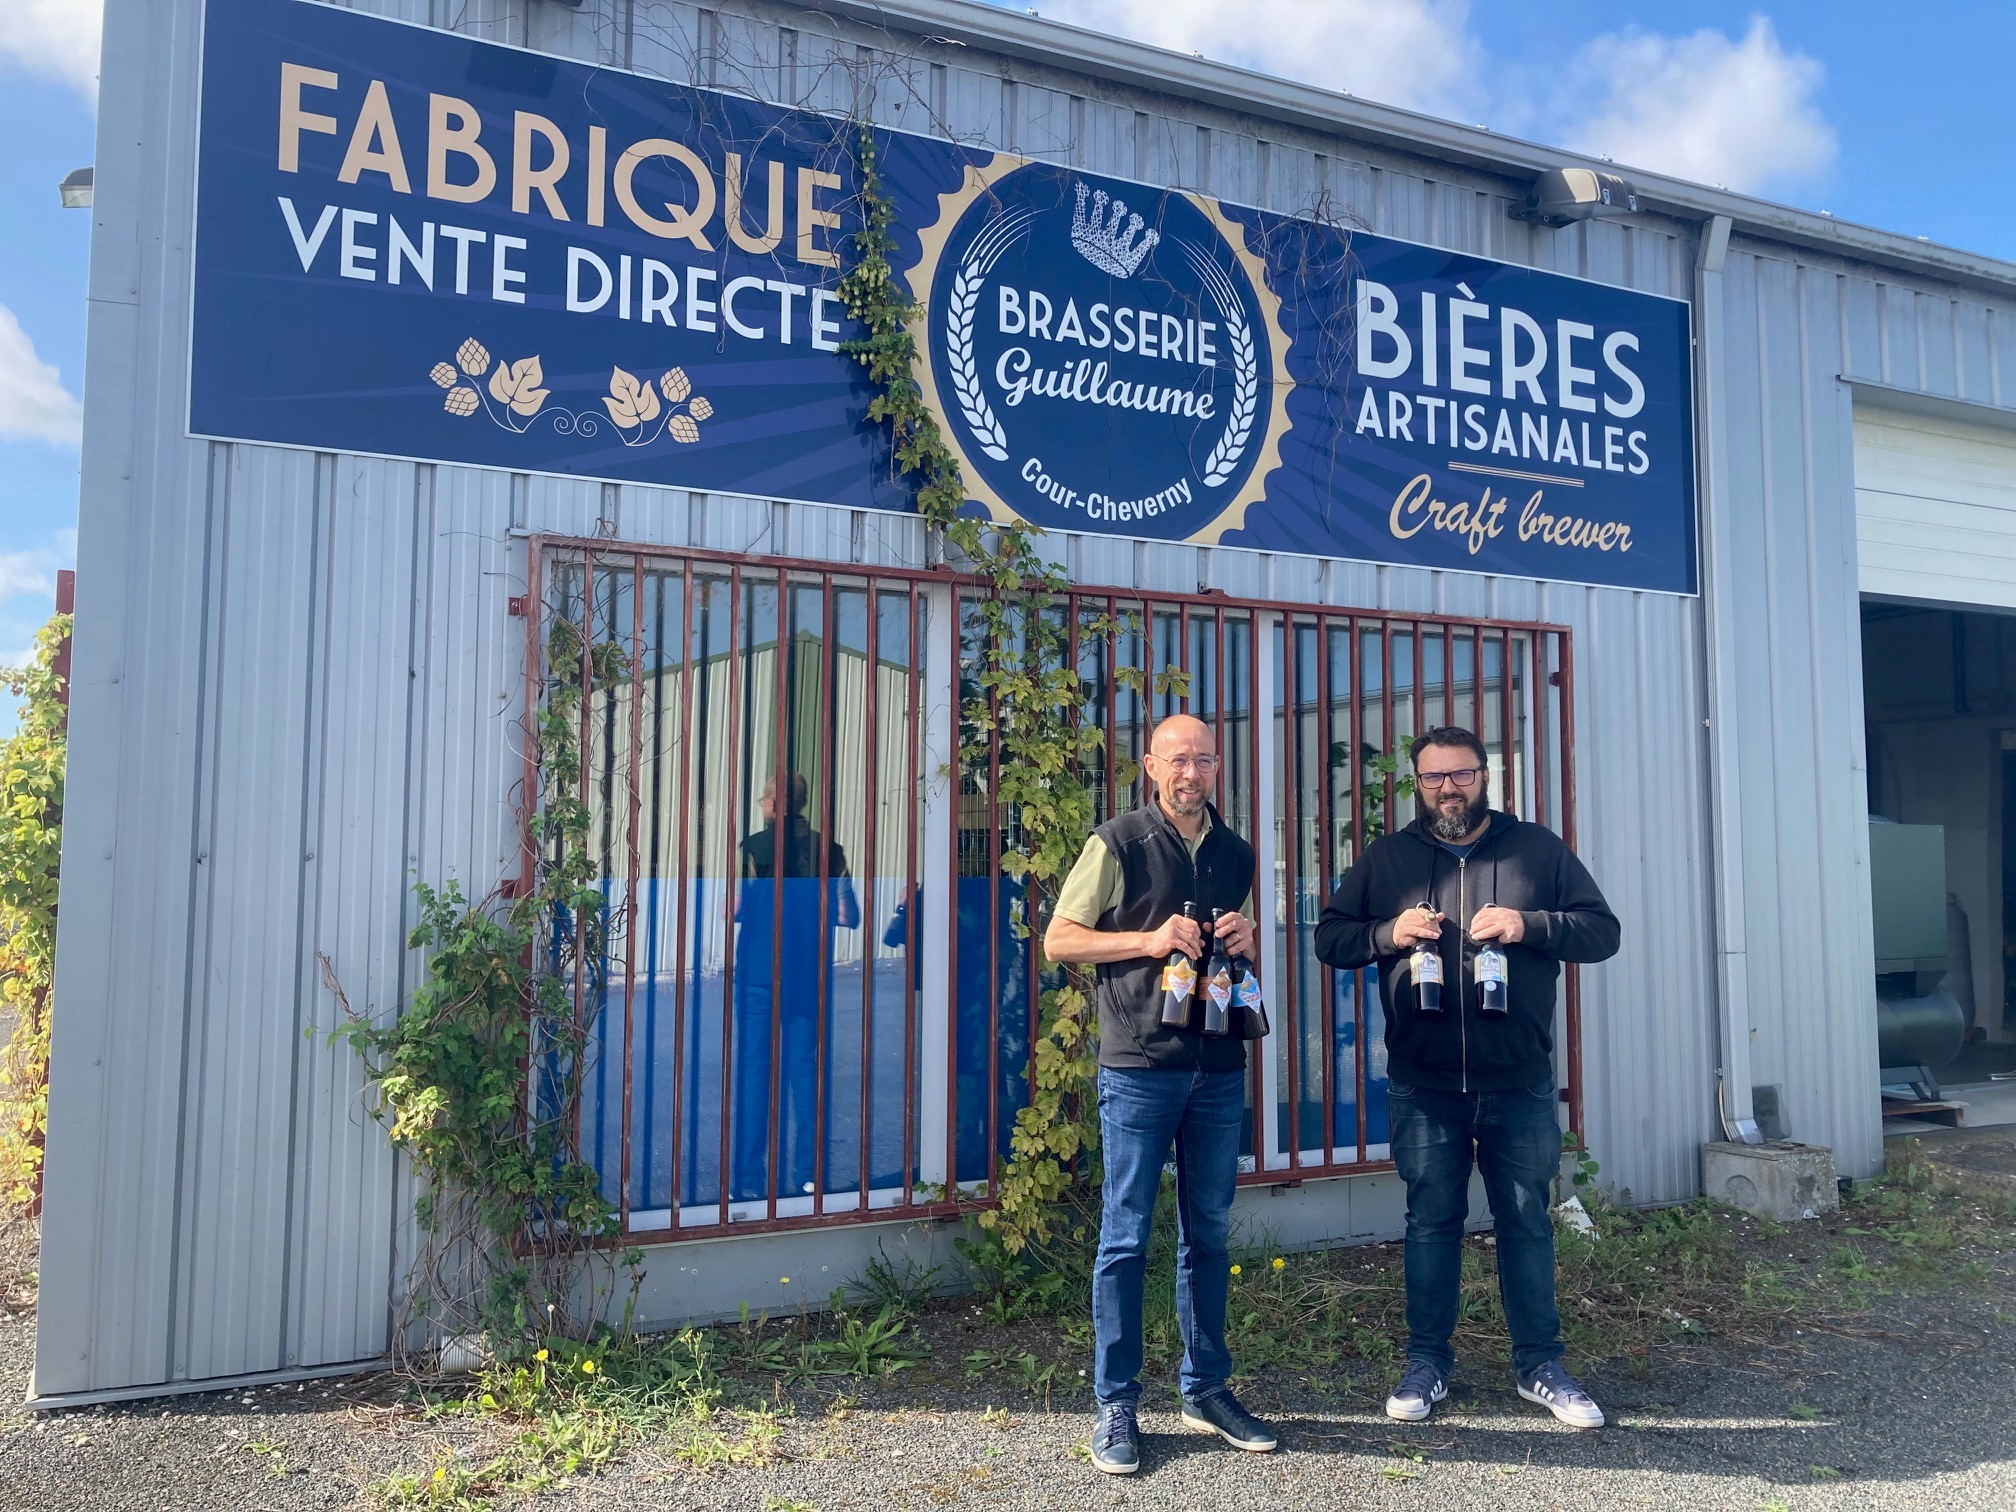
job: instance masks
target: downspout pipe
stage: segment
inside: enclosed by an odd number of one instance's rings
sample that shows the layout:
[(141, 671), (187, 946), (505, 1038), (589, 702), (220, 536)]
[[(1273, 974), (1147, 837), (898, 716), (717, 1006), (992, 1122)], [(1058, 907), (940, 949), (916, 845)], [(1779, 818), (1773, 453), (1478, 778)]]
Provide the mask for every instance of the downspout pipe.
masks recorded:
[(1753, 1110), (1745, 884), (1742, 866), (1742, 816), (1738, 730), (1732, 711), (1736, 679), (1736, 639), (1727, 447), (1723, 277), (1732, 220), (1718, 213), (1701, 224), (1694, 274), (1696, 454), (1702, 514), (1700, 533), (1705, 621), (1708, 755), (1718, 1044), (1717, 1113), (1724, 1139), (1749, 1144), (1763, 1143)]

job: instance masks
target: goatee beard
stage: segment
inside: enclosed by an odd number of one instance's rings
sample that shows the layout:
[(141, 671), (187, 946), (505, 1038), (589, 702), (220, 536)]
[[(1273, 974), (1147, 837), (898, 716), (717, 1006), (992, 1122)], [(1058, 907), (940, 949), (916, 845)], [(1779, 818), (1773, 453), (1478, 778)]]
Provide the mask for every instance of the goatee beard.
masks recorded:
[(1478, 793), (1460, 810), (1452, 814), (1437, 805), (1428, 815), (1430, 831), (1439, 839), (1450, 842), (1460, 842), (1483, 823), (1489, 812), (1488, 790), (1480, 786)]

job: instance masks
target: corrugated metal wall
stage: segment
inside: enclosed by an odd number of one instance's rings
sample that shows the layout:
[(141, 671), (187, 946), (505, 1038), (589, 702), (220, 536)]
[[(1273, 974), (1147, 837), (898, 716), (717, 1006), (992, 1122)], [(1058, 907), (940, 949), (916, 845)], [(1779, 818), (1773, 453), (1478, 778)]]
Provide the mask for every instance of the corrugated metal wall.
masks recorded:
[[(405, 1175), (362, 1109), (356, 1064), (325, 1041), (336, 1016), (316, 964), (326, 952), (359, 1009), (386, 1011), (409, 989), (417, 965), (404, 947), (413, 877), (486, 891), (508, 860), (524, 633), (504, 602), (522, 587), (526, 532), (552, 531), (839, 561), (920, 562), (922, 534), (909, 518), (186, 440), (183, 423), (198, 0), (109, 0), (98, 155), (71, 776), (36, 1390), (43, 1394), (207, 1378), (370, 1357), (386, 1350), (409, 1221)], [(1845, 1170), (1868, 1170), (1877, 1154), (1866, 952), (1849, 412), (1836, 372), (1999, 402), (2016, 349), (2006, 311), (1742, 249), (1731, 257), (1728, 418), (1740, 615), (1745, 874), (1768, 949), (1752, 951), (1757, 1079), (1784, 1081), (1799, 1134), (1836, 1143)], [(1581, 845), (1627, 925), (1624, 954), (1585, 976), (1588, 1125), (1606, 1173), (1647, 1201), (1694, 1194), (1699, 1141), (1712, 1136), (1715, 1058), (1701, 606), (1696, 600), (1106, 539), (1058, 539), (1077, 581), (1564, 623), (1575, 631)], [(527, 0), (387, 0), (362, 7), (494, 39), (845, 111), (870, 91), (878, 118), (1290, 212), (1327, 200), (1386, 233), (1683, 297), (1692, 279), (1693, 228), (1655, 218), (1548, 233), (1506, 219), (1511, 183), (1354, 149), (1351, 144), (954, 48), (862, 30), (804, 9), (591, 0), (579, 10)]]

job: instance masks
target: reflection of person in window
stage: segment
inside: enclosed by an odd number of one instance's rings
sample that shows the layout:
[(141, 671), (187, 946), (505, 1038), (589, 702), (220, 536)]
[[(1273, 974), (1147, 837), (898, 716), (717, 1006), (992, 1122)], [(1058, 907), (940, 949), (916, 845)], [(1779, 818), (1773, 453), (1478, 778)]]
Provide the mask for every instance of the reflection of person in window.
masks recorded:
[[(810, 791), (804, 774), (790, 772), (781, 780), (786, 802), (779, 804), (779, 779), (766, 781), (760, 798), (765, 824), (741, 843), (735, 921), (733, 1060), (734, 1074), (732, 1198), (739, 1201), (763, 1199), (770, 1191), (769, 1146), (774, 1121), (781, 1169), (776, 1187), (779, 1197), (810, 1193), (815, 1177), (818, 1025), (831, 1006), (835, 928), (856, 929), (861, 919), (842, 847), (823, 838), (804, 817)], [(773, 1023), (780, 1047), (776, 1109), (769, 1106)], [(819, 878), (823, 856), (827, 878), (823, 907)]]

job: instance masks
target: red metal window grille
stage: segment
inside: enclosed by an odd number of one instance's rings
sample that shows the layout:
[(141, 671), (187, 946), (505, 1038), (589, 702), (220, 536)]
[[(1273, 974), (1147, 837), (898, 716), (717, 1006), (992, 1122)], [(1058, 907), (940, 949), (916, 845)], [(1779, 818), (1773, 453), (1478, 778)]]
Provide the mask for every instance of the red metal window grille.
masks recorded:
[[(582, 1074), (581, 1142), (632, 1242), (952, 1214), (987, 1201), (1019, 1107), (1042, 986), (1031, 935), (1043, 901), (1000, 871), (1000, 856), (1019, 842), (1017, 816), (997, 802), (999, 750), (954, 772), (961, 712), (975, 685), (986, 583), (948, 572), (857, 567), (543, 536), (532, 543), (527, 694), (544, 697), (544, 640), (556, 614), (625, 649), (625, 677), (591, 686), (583, 706), (580, 772), (609, 928), (607, 960), (581, 964), (572, 987), (599, 1049)], [(1382, 1027), (1374, 971), (1339, 972), (1314, 960), (1312, 928), (1329, 891), (1362, 848), (1397, 823), (1407, 742), (1432, 724), (1461, 723), (1485, 740), (1495, 802), (1573, 835), (1573, 664), (1565, 628), (1181, 594), (1072, 589), (1058, 602), (1084, 692), (1076, 717), (1107, 735), (1088, 771), (1100, 819), (1149, 797), (1137, 766), (1155, 720), (1181, 709), (1213, 726), (1222, 752), (1219, 810), (1259, 851), (1256, 905), (1276, 1032), (1251, 1057), (1241, 1182), (1266, 1185), (1388, 1168)], [(1580, 984), (1569, 970), (1559, 1039), (1568, 1127), (1581, 1128)], [(540, 783), (528, 751), (526, 791)]]

